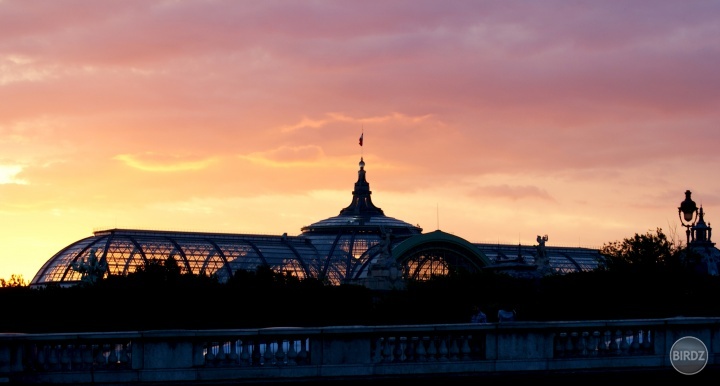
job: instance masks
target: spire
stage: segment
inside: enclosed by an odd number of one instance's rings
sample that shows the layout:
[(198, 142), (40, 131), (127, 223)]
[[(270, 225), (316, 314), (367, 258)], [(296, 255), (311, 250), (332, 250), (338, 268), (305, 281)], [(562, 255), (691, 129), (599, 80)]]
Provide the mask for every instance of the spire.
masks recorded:
[(340, 215), (355, 216), (380, 215), (384, 215), (384, 212), (373, 204), (371, 200), (371, 192), (366, 177), (366, 172), (364, 169), (365, 164), (362, 157), (359, 163), (358, 179), (354, 188), (352, 201), (350, 205), (340, 211)]
[(712, 229), (709, 224), (706, 224), (704, 220), (704, 211), (701, 205), (699, 209), (699, 214), (697, 223), (692, 227), (693, 237), (692, 243), (711, 243), (711, 234)]

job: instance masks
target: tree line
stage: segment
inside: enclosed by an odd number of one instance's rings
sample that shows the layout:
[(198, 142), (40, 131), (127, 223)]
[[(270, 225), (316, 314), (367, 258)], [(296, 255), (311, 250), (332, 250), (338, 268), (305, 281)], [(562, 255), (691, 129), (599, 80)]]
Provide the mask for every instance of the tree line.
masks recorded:
[(16, 277), (12, 285), (1, 282), (0, 299), (6, 317), (0, 319), (0, 332), (129, 331), (163, 329), (253, 328), (291, 326), (368, 325), (449, 323), (468, 323), (474, 306), (481, 308), (493, 323), (499, 309), (514, 309), (518, 320), (572, 320), (644, 318), (660, 318), (680, 316), (720, 316), (720, 307), (715, 300), (720, 293), (720, 278), (696, 270), (695, 259), (682, 246), (674, 245), (659, 228), (654, 232), (635, 235), (622, 241), (605, 244), (601, 250), (606, 262), (598, 270), (526, 279), (490, 271), (471, 272), (459, 271), (422, 281), (409, 281), (405, 290), (375, 291), (357, 285), (330, 285), (314, 278), (300, 278), (262, 266), (253, 271), (238, 271), (226, 282), (220, 283), (212, 277), (182, 272), (174, 259), (154, 260), (127, 276), (109, 276), (89, 286), (30, 288)]

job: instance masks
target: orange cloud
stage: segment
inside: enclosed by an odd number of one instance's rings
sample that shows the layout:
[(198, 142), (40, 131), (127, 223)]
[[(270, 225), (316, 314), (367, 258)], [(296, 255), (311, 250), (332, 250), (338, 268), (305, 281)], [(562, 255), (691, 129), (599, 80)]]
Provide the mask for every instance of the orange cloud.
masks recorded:
[(205, 169), (218, 160), (211, 158), (207, 158), (195, 159), (198, 157), (179, 156), (148, 152), (139, 154), (122, 154), (116, 155), (113, 159), (119, 160), (129, 167), (149, 172), (167, 172), (196, 171)]
[(316, 129), (324, 127), (332, 123), (340, 122), (345, 123), (372, 124), (379, 124), (391, 122), (399, 123), (404, 125), (417, 124), (432, 118), (432, 114), (427, 114), (420, 116), (410, 116), (400, 113), (394, 113), (382, 116), (374, 116), (358, 118), (353, 117), (346, 114), (334, 112), (325, 114), (326, 119), (312, 119), (305, 117), (299, 122), (294, 124), (281, 127), (281, 132), (291, 132), (299, 129), (308, 128)]
[(239, 158), (263, 165), (277, 167), (289, 167), (314, 165), (327, 164), (327, 159), (321, 147), (313, 145), (307, 145), (303, 146), (282, 146), (275, 149), (263, 152), (255, 152), (245, 155), (238, 156)]
[(499, 185), (495, 186), (486, 186), (474, 188), (470, 195), (474, 196), (490, 197), (494, 198), (509, 199), (514, 201), (528, 199), (537, 199), (545, 201), (556, 201), (548, 192), (543, 189), (533, 186), (528, 185), (524, 186)]

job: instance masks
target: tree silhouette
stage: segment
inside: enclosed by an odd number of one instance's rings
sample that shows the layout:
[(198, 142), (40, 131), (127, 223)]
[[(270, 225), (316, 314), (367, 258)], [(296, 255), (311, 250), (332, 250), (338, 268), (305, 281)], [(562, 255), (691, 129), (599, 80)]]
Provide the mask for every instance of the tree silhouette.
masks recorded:
[(12, 274), (11, 274), (10, 278), (7, 280), (0, 278), (0, 287), (23, 287), (28, 285), (28, 284), (25, 280), (22, 275)]
[(621, 241), (615, 241), (603, 245), (600, 252), (607, 260), (606, 269), (610, 270), (653, 271), (671, 269), (676, 269), (680, 267), (680, 255), (681, 249), (672, 242), (663, 232), (661, 228), (656, 228), (655, 233), (649, 231), (642, 235), (636, 233), (633, 237), (627, 238)]

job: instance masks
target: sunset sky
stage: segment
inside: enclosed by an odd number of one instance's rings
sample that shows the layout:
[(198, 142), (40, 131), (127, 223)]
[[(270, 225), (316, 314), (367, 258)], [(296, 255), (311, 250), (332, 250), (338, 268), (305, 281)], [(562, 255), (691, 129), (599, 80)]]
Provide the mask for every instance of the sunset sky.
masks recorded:
[(334, 215), (348, 205), (362, 155), (374, 203), (389, 216), (422, 226), (425, 231), (442, 230), (472, 241), (536, 245), (536, 236), (548, 234), (548, 245), (596, 247), (659, 228), (684, 243), (685, 236), (676, 211), (688, 188), (711, 224), (720, 217), (720, 1), (322, 1), (199, 1), (0, 0), (0, 279), (17, 273), (29, 281), (47, 259), (64, 247), (105, 227), (298, 235), (301, 227)]

